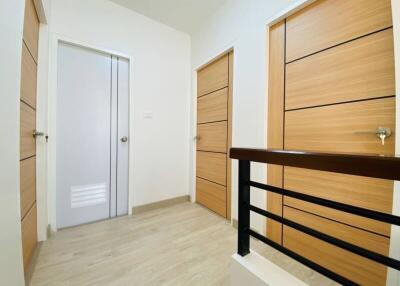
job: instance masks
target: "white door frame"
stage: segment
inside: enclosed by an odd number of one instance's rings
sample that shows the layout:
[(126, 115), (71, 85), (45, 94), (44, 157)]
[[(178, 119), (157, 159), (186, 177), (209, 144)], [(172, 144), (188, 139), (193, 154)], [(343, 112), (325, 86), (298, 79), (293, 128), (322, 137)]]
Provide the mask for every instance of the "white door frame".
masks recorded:
[[(81, 41), (71, 39), (61, 35), (53, 34), (51, 37), (49, 63), (49, 76), (48, 80), (49, 84), (48, 109), (48, 133), (49, 139), (48, 143), (47, 178), (47, 198), (48, 220), (51, 232), (57, 232), (56, 201), (56, 148), (57, 144), (56, 140), (57, 96), (58, 52), (59, 43), (65, 43), (92, 50), (104, 53), (123, 58), (128, 59), (129, 63), (129, 142), (129, 168), (128, 173), (131, 174), (133, 167), (133, 123), (132, 121), (134, 117), (133, 112), (133, 56), (116, 51), (111, 50)], [(128, 215), (132, 215), (133, 199), (133, 185), (132, 176), (128, 175), (129, 182), (128, 199)]]

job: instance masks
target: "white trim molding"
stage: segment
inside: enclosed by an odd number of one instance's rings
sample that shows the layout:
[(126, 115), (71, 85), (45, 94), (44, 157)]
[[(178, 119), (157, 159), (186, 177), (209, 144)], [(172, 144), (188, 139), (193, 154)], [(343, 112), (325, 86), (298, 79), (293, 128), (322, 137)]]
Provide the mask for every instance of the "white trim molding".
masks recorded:
[(285, 9), (276, 14), (272, 17), (267, 20), (267, 26), (269, 26), (269, 27), (293, 14), (318, 0), (299, 0), (291, 5)]

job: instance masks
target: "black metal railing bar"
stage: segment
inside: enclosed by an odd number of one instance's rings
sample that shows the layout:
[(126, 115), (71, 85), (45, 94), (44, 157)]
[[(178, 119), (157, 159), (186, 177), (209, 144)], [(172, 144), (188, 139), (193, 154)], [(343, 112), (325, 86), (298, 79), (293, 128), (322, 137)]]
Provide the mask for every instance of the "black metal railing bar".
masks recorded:
[(347, 242), (259, 208), (250, 204), (250, 187), (254, 187), (338, 210), (394, 225), (400, 225), (400, 217), (389, 214), (358, 207), (301, 193), (259, 183), (250, 180), (250, 165), (252, 161), (257, 162), (317, 170), (395, 180), (400, 180), (400, 158), (389, 156), (356, 155), (342, 154), (333, 154), (278, 150), (266, 150), (254, 149), (232, 148), (229, 157), (239, 160), (238, 229), (238, 254), (245, 257), (250, 251), (250, 236), (259, 240), (337, 282), (346, 285), (358, 285), (356, 283), (343, 276), (312, 261), (250, 229), (250, 211), (254, 212), (326, 242), (366, 258), (400, 271), (400, 261)]

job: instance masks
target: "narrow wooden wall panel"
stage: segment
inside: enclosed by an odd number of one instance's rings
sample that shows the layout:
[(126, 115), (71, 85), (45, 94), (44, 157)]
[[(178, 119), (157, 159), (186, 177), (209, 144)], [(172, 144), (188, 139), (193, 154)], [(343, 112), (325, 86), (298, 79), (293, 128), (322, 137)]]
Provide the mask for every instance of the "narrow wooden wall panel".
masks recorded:
[[(284, 143), (283, 139), (284, 133), (284, 94), (285, 72), (285, 20), (269, 28), (269, 78), (268, 82), (269, 88), (268, 95), (268, 121), (267, 144), (268, 148), (284, 149)], [(267, 180), (268, 184), (278, 187), (283, 187), (283, 166), (267, 165)], [(282, 196), (269, 192), (267, 194), (267, 209), (271, 212), (277, 215), (282, 215)], [(267, 237), (281, 244), (282, 236), (282, 224), (272, 220), (267, 220)]]
[(214, 182), (221, 185), (226, 186), (226, 154), (217, 153), (209, 152), (205, 152), (197, 151), (197, 176), (204, 179)]
[(229, 82), (228, 67), (229, 69), (228, 63), (229, 59), (227, 54), (222, 57), (206, 67), (198, 71), (197, 77), (198, 83), (197, 82), (198, 97), (215, 91), (224, 88), (228, 86)]
[(37, 67), (35, 62), (33, 58), (26, 47), (25, 43), (23, 43), (22, 48), (22, 58), (21, 81), (21, 100), (30, 105), (31, 107), (36, 108), (36, 103), (37, 81)]
[(21, 195), (20, 199), (21, 213), (21, 218), (25, 217), (30, 208), (32, 207), (36, 200), (36, 160), (35, 156), (20, 162), (20, 191)]
[(285, 137), (285, 149), (292, 150), (301, 150), (346, 153), (358, 153), (381, 154), (393, 155), (394, 151), (395, 136), (387, 137), (384, 146), (374, 133), (377, 128), (381, 126), (395, 130), (395, 98), (387, 98), (385, 99), (379, 99), (307, 109), (286, 112)]
[(221, 122), (217, 122), (197, 125), (197, 133), (198, 139), (197, 146), (197, 150), (205, 151), (209, 151), (223, 153), (227, 153), (227, 127), (228, 121), (223, 121)]
[(206, 180), (197, 177), (196, 182), (196, 201), (212, 210), (225, 218), (227, 216), (226, 209), (226, 187), (222, 186)]
[(228, 100), (228, 88), (220, 90), (199, 98), (197, 106), (198, 111), (197, 112), (197, 123), (199, 124), (203, 123), (219, 121), (228, 120), (228, 112), (227, 108)]
[(291, 16), (287, 20), (287, 62), (291, 61), (353, 39), (367, 34), (392, 26), (391, 4), (391, 0), (350, 0), (319, 0)]
[(314, 106), (373, 98), (395, 95), (394, 60), (393, 37), (393, 30), (389, 29), (347, 43), (300, 60), (287, 65), (286, 78), (286, 101), (285, 110)]
[(21, 125), (20, 130), (20, 158), (23, 159), (30, 157), (36, 154), (36, 146), (35, 139), (31, 133), (36, 129), (36, 112), (32, 108), (25, 104), (26, 103), (21, 102), (20, 109), (20, 116), (21, 120), (20, 125)]
[(29, 50), (36, 62), (38, 58), (38, 50), (39, 28), (39, 20), (36, 11), (35, 5), (33, 0), (25, 0), (25, 10), (24, 23), (23, 38)]

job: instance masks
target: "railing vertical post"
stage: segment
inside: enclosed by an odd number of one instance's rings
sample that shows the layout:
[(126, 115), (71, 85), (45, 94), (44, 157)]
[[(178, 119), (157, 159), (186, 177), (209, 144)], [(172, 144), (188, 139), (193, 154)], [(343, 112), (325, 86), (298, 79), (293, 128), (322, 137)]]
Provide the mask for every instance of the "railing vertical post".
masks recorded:
[(249, 239), (250, 237), (248, 231), (250, 228), (250, 172), (250, 161), (244, 160), (239, 160), (239, 172), (238, 195), (238, 254), (245, 257), (249, 252)]

